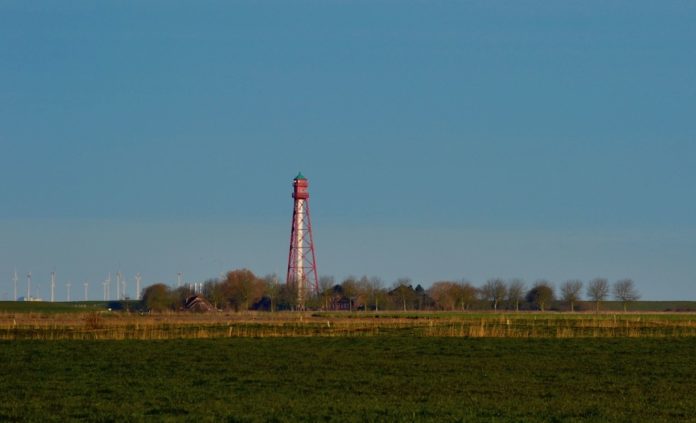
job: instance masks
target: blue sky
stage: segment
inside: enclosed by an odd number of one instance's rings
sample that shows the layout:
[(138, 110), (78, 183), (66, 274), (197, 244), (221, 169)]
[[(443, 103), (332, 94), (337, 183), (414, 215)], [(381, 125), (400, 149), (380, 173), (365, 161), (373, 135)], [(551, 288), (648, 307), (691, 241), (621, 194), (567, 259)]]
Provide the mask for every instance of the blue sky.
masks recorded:
[(285, 271), (291, 214), (290, 181), (300, 169), (309, 178), (319, 273), (341, 278), (349, 274), (381, 276), (387, 284), (404, 275), (426, 285), (436, 280), (467, 278), (478, 285), (490, 277), (548, 278), (557, 284), (569, 278), (633, 278), (646, 299), (696, 299), (696, 32), (696, 4), (682, 1), (580, 2), (311, 1), (225, 2), (4, 2), (0, 3), (0, 193), (0, 297), (12, 295), (11, 273), (31, 271), (45, 298), (50, 270), (58, 272), (59, 284), (91, 282), (90, 295), (98, 299), (107, 272), (142, 273), (144, 283), (175, 282), (179, 270), (187, 280), (201, 280), (232, 268), (247, 267), (260, 274)]

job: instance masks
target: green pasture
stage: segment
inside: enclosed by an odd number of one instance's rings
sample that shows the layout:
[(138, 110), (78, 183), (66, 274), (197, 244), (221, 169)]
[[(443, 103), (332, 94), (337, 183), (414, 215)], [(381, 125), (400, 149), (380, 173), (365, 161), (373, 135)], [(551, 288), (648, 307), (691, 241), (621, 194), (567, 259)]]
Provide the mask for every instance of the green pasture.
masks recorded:
[(0, 421), (337, 421), (595, 421), (626, 421), (667, 422), (696, 420), (696, 338), (534, 339), (484, 339), (401, 337), (345, 338), (243, 338), (198, 340), (138, 341), (0, 341), (0, 392)]
[(138, 303), (135, 301), (122, 301), (118, 302), (96, 301), (53, 302), (41, 301), (0, 301), (0, 312), (7, 313), (42, 313), (46, 314), (65, 313), (80, 313), (96, 311), (105, 311), (110, 308), (115, 309), (123, 309), (127, 306), (133, 307)]

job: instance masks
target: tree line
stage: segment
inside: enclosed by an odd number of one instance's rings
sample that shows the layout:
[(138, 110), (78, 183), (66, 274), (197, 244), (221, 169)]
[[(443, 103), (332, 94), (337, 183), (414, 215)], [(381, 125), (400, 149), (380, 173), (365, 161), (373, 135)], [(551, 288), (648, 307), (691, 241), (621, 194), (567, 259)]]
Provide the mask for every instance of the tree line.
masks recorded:
[[(475, 309), (510, 310), (536, 310), (545, 311), (551, 309), (575, 311), (589, 302), (594, 310), (599, 311), (603, 302), (612, 297), (622, 303), (625, 312), (631, 304), (641, 297), (632, 279), (621, 279), (612, 284), (605, 278), (594, 278), (585, 285), (584, 281), (573, 279), (561, 283), (557, 289), (549, 280), (539, 280), (528, 287), (522, 279), (505, 280), (498, 278), (490, 279), (478, 287), (467, 281), (436, 281), (427, 289), (407, 278), (398, 279), (388, 286), (378, 277), (348, 277), (338, 283), (330, 275), (319, 278), (319, 292), (307, 300), (304, 308), (320, 310), (367, 310), (371, 311), (390, 310), (438, 310), (463, 311)], [(264, 310), (269, 311), (298, 309), (297, 294), (292, 287), (280, 282), (274, 274), (260, 277), (245, 268), (228, 272), (223, 278), (204, 281), (201, 293), (195, 293), (188, 287), (172, 288), (162, 283), (149, 286), (143, 290), (143, 304), (146, 309), (156, 311), (179, 310), (192, 295), (201, 295), (216, 309), (237, 311), (252, 310)]]

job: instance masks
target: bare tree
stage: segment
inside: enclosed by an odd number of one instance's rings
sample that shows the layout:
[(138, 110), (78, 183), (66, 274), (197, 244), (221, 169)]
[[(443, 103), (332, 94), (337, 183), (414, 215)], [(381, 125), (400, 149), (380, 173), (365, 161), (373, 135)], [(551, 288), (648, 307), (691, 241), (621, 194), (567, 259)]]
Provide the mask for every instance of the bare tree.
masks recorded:
[(448, 281), (440, 281), (432, 284), (431, 288), (427, 292), (429, 296), (434, 302), (436, 307), (445, 310), (454, 310), (457, 306), (460, 287), (456, 282)]
[(452, 286), (453, 294), (455, 298), (455, 305), (461, 308), (462, 311), (469, 309), (471, 305), (475, 302), (477, 293), (477, 289), (469, 282), (465, 280), (461, 280), (463, 281), (456, 283)]
[(507, 293), (507, 287), (504, 281), (496, 278), (488, 280), (481, 288), (482, 297), (486, 300), (491, 301), (493, 306), (494, 310), (497, 310), (499, 302), (503, 300)]
[(357, 300), (356, 305), (358, 308), (362, 307), (364, 311), (368, 311), (371, 298), (372, 288), (370, 280), (365, 274), (357, 282), (358, 291), (357, 294)]
[(380, 298), (383, 297), (383, 293), (382, 288), (383, 282), (378, 276), (374, 276), (369, 278), (370, 289), (370, 293), (371, 301), (374, 306), (375, 311), (379, 311)]
[(330, 301), (333, 294), (333, 288), (335, 285), (335, 280), (333, 276), (329, 276), (325, 275), (320, 277), (319, 280), (320, 298), (321, 296), (322, 307), (324, 310), (328, 310)]
[(587, 290), (587, 295), (589, 299), (595, 302), (595, 309), (598, 313), (600, 305), (600, 302), (605, 300), (609, 293), (609, 284), (606, 278), (594, 278), (589, 284)]
[(278, 299), (280, 292), (280, 286), (277, 275), (275, 273), (264, 276), (263, 281), (265, 286), (264, 290), (270, 302), (270, 311), (274, 312), (277, 306)]
[(149, 310), (159, 312), (166, 310), (175, 310), (179, 305), (176, 296), (172, 290), (168, 285), (161, 283), (156, 284), (146, 287), (143, 291), (143, 303), (147, 308)]
[(640, 299), (640, 295), (636, 288), (635, 288), (633, 280), (629, 279), (623, 279), (616, 282), (613, 287), (613, 294), (616, 299), (621, 301), (623, 306), (624, 312), (626, 312), (629, 304)]
[(250, 306), (258, 301), (263, 297), (264, 291), (264, 281), (255, 276), (249, 269), (239, 269), (227, 272), (225, 279), (221, 283), (228, 303), (232, 305), (236, 311), (242, 310), (243, 311), (249, 310)]
[(576, 302), (580, 300), (580, 294), (583, 285), (582, 281), (578, 280), (568, 280), (561, 285), (561, 292), (562, 300), (570, 305), (571, 312), (574, 312), (574, 307)]
[(352, 276), (348, 276), (341, 284), (343, 291), (343, 295), (348, 299), (349, 303), (349, 311), (352, 312), (354, 303), (358, 295), (359, 291), (358, 281)]
[(507, 299), (510, 305), (514, 307), (516, 311), (519, 311), (519, 303), (524, 299), (525, 285), (524, 280), (516, 278), (511, 280), (508, 284)]
[(279, 293), (278, 298), (278, 306), (282, 307), (283, 309), (296, 310), (298, 309), (298, 297), (297, 284), (289, 284), (285, 283), (280, 285)]
[(546, 306), (550, 304), (554, 299), (554, 292), (551, 283), (545, 280), (538, 280), (534, 285), (532, 289), (527, 293), (527, 301), (528, 301), (538, 307), (541, 312), (545, 311)]
[(224, 291), (222, 285), (218, 279), (213, 278), (205, 281), (203, 285), (203, 294), (205, 298), (212, 303), (215, 309), (219, 309), (224, 305), (225, 301)]

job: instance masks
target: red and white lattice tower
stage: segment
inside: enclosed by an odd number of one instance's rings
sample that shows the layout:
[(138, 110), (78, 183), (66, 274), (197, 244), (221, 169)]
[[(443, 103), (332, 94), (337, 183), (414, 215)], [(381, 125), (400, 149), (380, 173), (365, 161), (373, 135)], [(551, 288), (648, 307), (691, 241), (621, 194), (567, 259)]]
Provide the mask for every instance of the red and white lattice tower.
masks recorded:
[(297, 292), (297, 306), (301, 309), (305, 308), (306, 300), (312, 296), (318, 294), (319, 290), (315, 251), (313, 240), (309, 206), (308, 181), (300, 172), (293, 181), (293, 192), (294, 206), (286, 283)]

